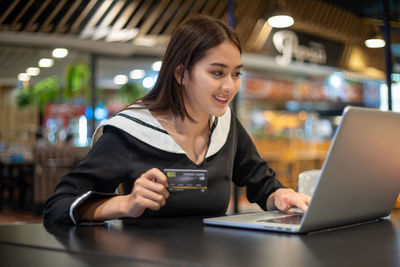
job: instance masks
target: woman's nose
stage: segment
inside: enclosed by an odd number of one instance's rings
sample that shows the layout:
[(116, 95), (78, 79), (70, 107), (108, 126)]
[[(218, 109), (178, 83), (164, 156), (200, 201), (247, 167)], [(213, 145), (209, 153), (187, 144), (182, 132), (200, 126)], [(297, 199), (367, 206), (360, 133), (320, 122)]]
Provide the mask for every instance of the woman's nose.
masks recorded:
[(240, 85), (240, 80), (237, 78), (232, 77), (229, 75), (224, 78), (226, 79), (223, 79), (222, 89), (226, 91), (233, 92), (231, 91), (236, 91), (238, 86)]

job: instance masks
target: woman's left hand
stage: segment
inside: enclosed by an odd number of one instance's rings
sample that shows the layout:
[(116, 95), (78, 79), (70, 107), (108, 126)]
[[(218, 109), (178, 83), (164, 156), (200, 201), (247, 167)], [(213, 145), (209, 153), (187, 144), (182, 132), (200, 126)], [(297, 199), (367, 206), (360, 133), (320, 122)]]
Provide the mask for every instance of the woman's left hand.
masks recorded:
[(269, 196), (267, 200), (267, 210), (277, 210), (286, 211), (292, 208), (298, 208), (305, 212), (306, 212), (308, 208), (308, 204), (311, 198), (311, 197), (305, 194), (297, 192), (290, 188), (281, 188), (276, 191)]

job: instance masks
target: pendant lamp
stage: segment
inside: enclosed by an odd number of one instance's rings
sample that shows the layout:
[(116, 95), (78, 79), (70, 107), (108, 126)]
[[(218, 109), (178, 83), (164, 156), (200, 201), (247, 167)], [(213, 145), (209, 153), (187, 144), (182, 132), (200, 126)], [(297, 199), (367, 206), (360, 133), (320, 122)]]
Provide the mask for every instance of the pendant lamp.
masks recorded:
[(284, 2), (283, 1), (279, 1), (275, 10), (272, 14), (268, 19), (267, 21), (270, 26), (276, 28), (284, 28), (289, 27), (294, 24), (294, 20), (293, 18), (287, 11), (284, 7), (286, 6)]
[(365, 41), (365, 45), (369, 48), (381, 48), (385, 46), (385, 41), (378, 27), (376, 26), (374, 26), (371, 30), (370, 34), (369, 34), (367, 39)]

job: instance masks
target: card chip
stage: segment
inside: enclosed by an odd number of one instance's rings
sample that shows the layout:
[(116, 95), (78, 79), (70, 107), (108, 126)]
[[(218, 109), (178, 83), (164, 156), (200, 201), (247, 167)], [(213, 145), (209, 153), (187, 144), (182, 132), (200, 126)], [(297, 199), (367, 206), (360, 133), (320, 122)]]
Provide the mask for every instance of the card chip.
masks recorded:
[(171, 178), (176, 177), (176, 172), (171, 171), (167, 171), (166, 175), (167, 175), (168, 178)]

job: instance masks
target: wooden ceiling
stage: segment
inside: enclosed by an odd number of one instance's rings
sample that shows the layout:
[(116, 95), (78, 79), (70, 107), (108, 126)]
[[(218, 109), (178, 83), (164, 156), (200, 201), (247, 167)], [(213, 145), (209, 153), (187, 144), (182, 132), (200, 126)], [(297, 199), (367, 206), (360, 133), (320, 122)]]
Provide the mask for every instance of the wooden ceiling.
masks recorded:
[[(118, 40), (118, 33), (122, 32), (130, 36), (130, 40), (119, 39), (122, 41), (132, 41), (139, 44), (151, 38), (155, 43), (164, 42), (179, 23), (187, 17), (196, 14), (204, 14), (227, 20), (227, 0), (84, 0), (80, 1), (72, 0), (14, 0), (12, 1), (0, 1), (0, 31), (17, 32), (59, 34), (99, 40)], [(345, 10), (323, 1), (311, 0), (296, 1), (287, 0), (284, 7), (295, 16), (296, 24), (292, 27), (305, 31), (311, 32), (341, 40), (363, 38), (364, 26), (361, 18)], [(277, 0), (235, 0), (234, 5), (234, 15), (235, 27), (242, 40), (247, 40), (258, 20), (267, 18), (276, 8)]]
[[(35, 61), (43, 49), (47, 49), (64, 44), (67, 48), (86, 41), (86, 52), (94, 51), (107, 42), (109, 51), (120, 52), (127, 49), (125, 54), (135, 54), (134, 46), (145, 47), (164, 46), (170, 35), (179, 23), (188, 17), (197, 14), (205, 14), (227, 21), (228, 0), (222, 0), (78, 0), (22, 0), (0, 1), (0, 80), (5, 78), (3, 70), (8, 70), (7, 75), (13, 70), (17, 73), (23, 71), (19, 65), (30, 60)], [(345, 43), (362, 43), (372, 26), (365, 19), (346, 10), (324, 1), (316, 0), (287, 0), (278, 2), (294, 16), (296, 22), (291, 28)], [(244, 51), (251, 52), (258, 52), (257, 43), (264, 42), (268, 36), (268, 31), (265, 31), (265, 19), (277, 8), (278, 0), (233, 0), (235, 28), (244, 46)], [(35, 44), (35, 39), (43, 41)]]

